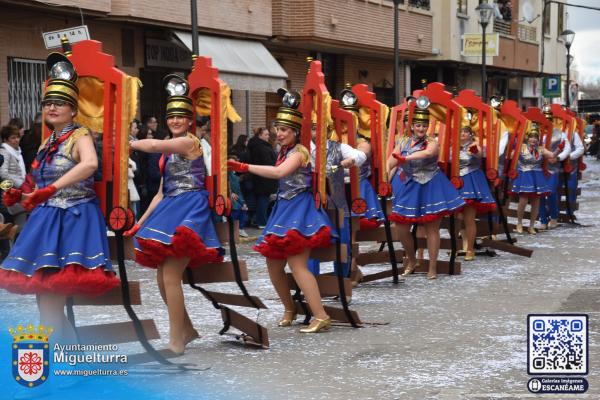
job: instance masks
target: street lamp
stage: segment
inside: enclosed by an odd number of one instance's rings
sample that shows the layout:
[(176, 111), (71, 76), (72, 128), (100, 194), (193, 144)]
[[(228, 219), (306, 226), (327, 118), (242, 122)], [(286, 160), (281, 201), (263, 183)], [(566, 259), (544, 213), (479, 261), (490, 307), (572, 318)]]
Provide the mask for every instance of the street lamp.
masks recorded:
[(481, 73), (482, 85), (482, 89), (481, 94), (484, 102), (487, 102), (487, 85), (486, 62), (486, 29), (489, 22), (494, 12), (494, 7), (490, 4), (486, 3), (482, 3), (477, 6), (475, 10), (479, 13), (479, 22), (482, 27), (482, 68)]
[(400, 101), (400, 76), (399, 65), (400, 61), (399, 56), (399, 20), (399, 5), (403, 3), (403, 0), (393, 0), (394, 4), (394, 67), (393, 71), (394, 77), (394, 105), (398, 105)]
[(564, 41), (565, 46), (567, 50), (566, 65), (567, 71), (566, 88), (565, 92), (566, 96), (566, 107), (570, 109), (570, 95), (569, 91), (570, 87), (570, 66), (571, 62), (570, 49), (576, 33), (571, 30), (567, 29), (560, 34), (560, 38)]

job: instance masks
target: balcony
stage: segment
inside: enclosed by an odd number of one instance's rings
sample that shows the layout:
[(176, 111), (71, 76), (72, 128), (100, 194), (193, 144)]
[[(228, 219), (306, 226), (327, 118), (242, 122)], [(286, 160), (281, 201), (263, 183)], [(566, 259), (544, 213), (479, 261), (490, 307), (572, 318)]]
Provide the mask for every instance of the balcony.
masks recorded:
[(518, 24), (518, 38), (523, 41), (537, 42), (537, 27), (522, 24)]
[(511, 35), (511, 22), (497, 19), (494, 19), (493, 28), (493, 32), (495, 33), (499, 33), (505, 35)]

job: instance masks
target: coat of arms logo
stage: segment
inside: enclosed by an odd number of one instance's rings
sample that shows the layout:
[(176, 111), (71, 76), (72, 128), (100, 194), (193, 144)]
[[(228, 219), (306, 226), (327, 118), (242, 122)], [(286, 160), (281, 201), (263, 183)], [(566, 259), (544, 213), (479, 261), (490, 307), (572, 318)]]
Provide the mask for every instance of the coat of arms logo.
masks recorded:
[(50, 363), (48, 338), (53, 333), (53, 328), (42, 325), (36, 326), (29, 324), (26, 328), (19, 324), (15, 329), (10, 326), (9, 331), (13, 337), (12, 350), (12, 371), (14, 379), (20, 384), (30, 388), (38, 386), (45, 382), (49, 378)]

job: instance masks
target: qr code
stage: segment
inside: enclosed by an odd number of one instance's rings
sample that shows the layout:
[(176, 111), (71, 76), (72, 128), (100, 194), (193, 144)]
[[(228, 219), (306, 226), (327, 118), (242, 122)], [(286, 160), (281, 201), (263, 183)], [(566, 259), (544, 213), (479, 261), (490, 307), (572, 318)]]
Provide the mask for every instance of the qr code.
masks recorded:
[(528, 374), (588, 374), (588, 315), (571, 315), (563, 314), (553, 315), (548, 314), (544, 315), (528, 315)]

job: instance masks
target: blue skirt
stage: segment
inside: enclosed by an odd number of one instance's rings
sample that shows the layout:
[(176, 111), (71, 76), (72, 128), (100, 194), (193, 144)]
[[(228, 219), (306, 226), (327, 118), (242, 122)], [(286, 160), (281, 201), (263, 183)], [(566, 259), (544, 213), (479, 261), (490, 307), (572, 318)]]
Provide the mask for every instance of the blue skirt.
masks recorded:
[(75, 295), (86, 295), (91, 296), (100, 295), (120, 284), (111, 265), (105, 220), (96, 201), (91, 201), (64, 209), (50, 206), (39, 206), (34, 209), (12, 249), (0, 268), (0, 287), (16, 293), (54, 293), (68, 296)]
[(461, 177), (463, 181), (463, 186), (459, 189), (459, 193), (468, 205), (475, 207), (480, 212), (492, 211), (496, 208), (496, 204), (490, 190), (489, 185), (484, 173), (480, 168)]
[(135, 237), (134, 241), (137, 263), (148, 267), (155, 268), (162, 264), (168, 257), (177, 258), (191, 258), (188, 267), (194, 268), (209, 263), (221, 261), (224, 253), (214, 227), (208, 203), (208, 193), (204, 191), (192, 191), (174, 196), (166, 196), (159, 203), (150, 216), (140, 228)]
[(437, 172), (431, 180), (425, 184), (421, 184), (412, 179), (406, 181), (396, 185), (397, 192), (393, 201), (392, 213), (389, 220), (402, 224), (423, 223), (431, 222), (446, 215), (450, 214), (464, 207), (465, 203), (456, 189), (442, 172)]
[(376, 222), (381, 222), (385, 219), (381, 208), (381, 204), (377, 194), (374, 189), (371, 183), (368, 179), (360, 179), (360, 194), (361, 198), (365, 200), (366, 204), (366, 210), (364, 214), (361, 214), (357, 216)]
[(550, 190), (547, 184), (547, 180), (544, 174), (541, 170), (536, 170), (524, 171), (518, 170), (518, 176), (512, 182), (512, 187), (510, 191), (511, 193), (533, 197), (540, 197), (549, 194)]
[(307, 248), (325, 247), (331, 245), (333, 237), (338, 236), (327, 214), (324, 209), (317, 210), (311, 193), (307, 191), (298, 194), (290, 200), (279, 198), (272, 210), (266, 225), (261, 235), (253, 248), (267, 258), (285, 259), (289, 256), (298, 254)]

